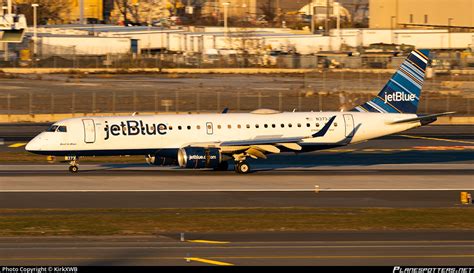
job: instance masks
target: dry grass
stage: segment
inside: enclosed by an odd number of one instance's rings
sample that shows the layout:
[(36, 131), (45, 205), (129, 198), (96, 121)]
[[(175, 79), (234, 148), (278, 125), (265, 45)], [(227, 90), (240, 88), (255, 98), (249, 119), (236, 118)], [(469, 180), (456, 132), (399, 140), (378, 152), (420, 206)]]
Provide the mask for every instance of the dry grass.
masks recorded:
[(206, 208), (184, 209), (4, 209), (0, 210), (0, 236), (47, 235), (149, 235), (161, 232), (234, 232), (257, 231), (304, 231), (345, 230), (412, 230), (435, 229), (472, 229), (474, 225), (474, 211), (471, 207), (455, 208), (405, 209), (375, 208), (263, 208), (224, 208), (212, 209)]

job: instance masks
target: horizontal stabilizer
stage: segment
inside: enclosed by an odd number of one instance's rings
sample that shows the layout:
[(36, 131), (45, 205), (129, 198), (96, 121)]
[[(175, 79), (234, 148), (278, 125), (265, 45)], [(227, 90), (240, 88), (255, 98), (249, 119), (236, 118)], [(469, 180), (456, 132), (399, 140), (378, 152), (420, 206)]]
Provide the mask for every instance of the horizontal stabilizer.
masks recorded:
[(421, 125), (425, 125), (433, 122), (437, 120), (437, 117), (442, 116), (450, 115), (456, 113), (454, 112), (443, 112), (445, 113), (431, 114), (432, 115), (419, 116), (415, 118), (411, 118), (407, 119), (399, 120), (389, 123), (390, 124), (394, 124), (407, 123), (420, 121)]

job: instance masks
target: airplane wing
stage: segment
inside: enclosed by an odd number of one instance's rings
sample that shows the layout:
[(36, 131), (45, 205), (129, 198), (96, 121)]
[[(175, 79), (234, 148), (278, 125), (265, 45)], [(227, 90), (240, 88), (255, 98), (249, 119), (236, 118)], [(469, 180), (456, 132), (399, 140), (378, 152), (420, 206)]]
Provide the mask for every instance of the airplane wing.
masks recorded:
[(230, 154), (241, 153), (256, 158), (266, 158), (265, 153), (279, 153), (281, 149), (277, 147), (283, 147), (292, 150), (298, 151), (302, 149), (298, 143), (304, 139), (311, 138), (321, 137), (325, 136), (337, 116), (332, 116), (322, 129), (311, 135), (295, 137), (267, 136), (258, 138), (219, 142), (213, 143), (195, 143), (189, 144), (190, 146), (207, 147), (220, 147), (223, 154)]
[(454, 112), (443, 112), (445, 113), (431, 114), (432, 115), (419, 116), (415, 118), (411, 118), (407, 119), (399, 120), (389, 123), (392, 124), (398, 124), (402, 123), (419, 122), (423, 125), (426, 125), (433, 122), (437, 120), (437, 117), (442, 116), (450, 115), (456, 113)]

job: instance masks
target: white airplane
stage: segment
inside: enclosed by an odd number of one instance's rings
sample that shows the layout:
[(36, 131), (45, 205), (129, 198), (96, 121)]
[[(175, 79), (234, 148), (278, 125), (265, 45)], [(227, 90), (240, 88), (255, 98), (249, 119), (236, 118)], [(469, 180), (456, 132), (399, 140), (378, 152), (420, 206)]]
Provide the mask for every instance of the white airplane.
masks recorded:
[(262, 109), (247, 113), (234, 113), (204, 114), (96, 117), (72, 118), (56, 122), (47, 130), (38, 135), (27, 144), (26, 150), (36, 154), (63, 156), (70, 162), (69, 170), (74, 173), (78, 171), (78, 159), (83, 156), (144, 155), (148, 163), (157, 165), (176, 164), (183, 168), (213, 168), (217, 170), (227, 170), (229, 160), (234, 160), (236, 173), (249, 173), (251, 169), (246, 159), (251, 158), (265, 159), (267, 154), (273, 154), (290, 151), (299, 153), (338, 147), (396, 133), (431, 123), (439, 116), (451, 114), (452, 112), (421, 116), (416, 114), (427, 64), (429, 51), (425, 50), (413, 50), (377, 96), (373, 99), (347, 112), (280, 112), (272, 110)]

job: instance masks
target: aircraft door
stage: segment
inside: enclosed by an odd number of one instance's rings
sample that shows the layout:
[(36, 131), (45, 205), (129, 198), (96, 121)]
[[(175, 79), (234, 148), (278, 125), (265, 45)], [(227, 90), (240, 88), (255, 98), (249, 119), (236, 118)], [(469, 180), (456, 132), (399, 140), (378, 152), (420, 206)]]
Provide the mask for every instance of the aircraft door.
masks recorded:
[(85, 143), (94, 143), (96, 138), (95, 131), (95, 124), (93, 120), (91, 119), (83, 119), (82, 122), (83, 122), (84, 130), (84, 139)]
[(345, 130), (345, 134), (346, 138), (352, 138), (354, 135), (354, 123), (353, 116), (350, 114), (344, 114)]
[(206, 130), (208, 135), (212, 135), (213, 133), (213, 126), (212, 122), (207, 122), (206, 125)]

